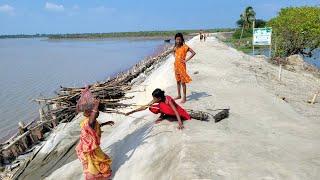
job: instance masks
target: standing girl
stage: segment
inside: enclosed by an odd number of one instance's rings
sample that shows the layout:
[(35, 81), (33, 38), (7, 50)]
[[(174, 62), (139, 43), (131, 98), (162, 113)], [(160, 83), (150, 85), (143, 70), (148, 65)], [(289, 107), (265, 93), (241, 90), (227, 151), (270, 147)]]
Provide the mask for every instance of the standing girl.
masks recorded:
[[(177, 33), (175, 36), (175, 45), (173, 50), (175, 58), (174, 67), (175, 75), (177, 83), (177, 87), (178, 95), (175, 99), (181, 99), (182, 97), (181, 103), (185, 103), (186, 101), (186, 83), (192, 82), (190, 77), (187, 73), (186, 66), (186, 62), (190, 60), (196, 53), (189, 47), (186, 45), (183, 37), (182, 33)], [(191, 54), (190, 56), (186, 58), (188, 52), (192, 53)], [(183, 93), (181, 97), (181, 94), (181, 85), (183, 89)]]

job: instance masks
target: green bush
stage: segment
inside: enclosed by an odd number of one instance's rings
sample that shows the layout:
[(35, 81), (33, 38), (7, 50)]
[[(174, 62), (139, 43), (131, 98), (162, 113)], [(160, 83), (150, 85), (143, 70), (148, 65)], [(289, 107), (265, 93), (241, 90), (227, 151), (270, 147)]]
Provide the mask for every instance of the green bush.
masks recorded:
[[(252, 29), (244, 29), (242, 38), (252, 37)], [(235, 39), (240, 39), (242, 29), (240, 28), (239, 28), (234, 32), (233, 37)]]
[(309, 7), (306, 6), (302, 7), (292, 7), (281, 9), (277, 17), (273, 18), (268, 22), (268, 26), (271, 26), (273, 29), (273, 46), (276, 46), (276, 56), (289, 56), (295, 54), (306, 54), (311, 56), (313, 50), (320, 47), (320, 7)]

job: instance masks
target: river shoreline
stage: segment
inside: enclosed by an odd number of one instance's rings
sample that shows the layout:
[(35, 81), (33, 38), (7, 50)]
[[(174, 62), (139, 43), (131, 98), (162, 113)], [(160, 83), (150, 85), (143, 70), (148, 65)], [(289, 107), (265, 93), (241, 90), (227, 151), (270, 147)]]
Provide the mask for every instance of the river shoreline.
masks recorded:
[[(103, 38), (123, 38), (138, 37), (145, 38), (162, 37), (160, 38), (167, 37), (171, 38), (178, 32), (180, 32), (187, 36), (192, 36), (199, 33), (199, 30), (191, 29), (186, 29), (184, 30), (180, 29), (182, 30), (178, 30), (166, 31), (167, 30), (161, 31), (147, 31), (125, 32), (117, 32), (95, 33), (77, 33), (55, 34), (40, 34), (28, 35), (24, 34), (18, 35), (0, 35), (0, 39), (13, 38), (32, 38), (45, 37), (53, 39), (61, 39), (76, 38), (78, 39), (85, 38), (93, 39), (98, 38), (96, 39)], [(205, 31), (210, 33), (217, 32), (221, 32), (234, 31), (234, 28), (217, 28), (213, 29), (202, 29)]]

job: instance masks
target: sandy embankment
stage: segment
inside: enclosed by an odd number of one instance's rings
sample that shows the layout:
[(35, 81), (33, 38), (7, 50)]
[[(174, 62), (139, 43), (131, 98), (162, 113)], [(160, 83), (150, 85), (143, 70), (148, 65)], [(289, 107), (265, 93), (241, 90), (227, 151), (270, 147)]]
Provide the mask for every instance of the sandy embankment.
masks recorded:
[[(113, 158), (113, 165), (114, 179), (241, 179), (320, 179), (320, 173), (320, 120), (320, 103), (310, 106), (305, 101), (320, 87), (319, 80), (308, 74), (283, 71), (283, 79), (281, 83), (275, 80), (277, 75), (277, 67), (270, 65), (261, 59), (250, 57), (233, 49), (218, 41), (215, 37), (211, 37), (204, 43), (199, 43), (197, 37), (187, 43), (198, 53), (188, 65), (189, 72), (194, 80), (188, 87), (188, 101), (184, 106), (189, 108), (212, 112), (216, 108), (231, 107), (230, 117), (218, 123), (192, 120), (184, 123), (186, 128), (182, 131), (176, 130), (177, 124), (166, 121), (156, 125), (152, 122), (158, 117), (146, 111), (134, 114), (134, 118), (107, 114), (101, 114), (100, 118), (102, 121), (115, 120), (117, 125), (110, 131), (109, 127), (103, 129), (109, 132), (103, 134), (101, 147)], [(146, 87), (146, 92), (135, 93), (135, 98), (131, 101), (141, 104), (150, 100), (152, 90), (157, 87), (165, 89), (168, 95), (176, 95), (175, 82), (172, 69), (173, 57), (170, 57), (165, 63), (151, 74), (143, 83)], [(47, 179), (82, 179), (81, 163), (75, 160), (52, 173)], [(288, 103), (282, 100), (277, 96), (287, 96)], [(144, 89), (140, 85), (137, 89)], [(196, 70), (199, 74), (193, 74)]]

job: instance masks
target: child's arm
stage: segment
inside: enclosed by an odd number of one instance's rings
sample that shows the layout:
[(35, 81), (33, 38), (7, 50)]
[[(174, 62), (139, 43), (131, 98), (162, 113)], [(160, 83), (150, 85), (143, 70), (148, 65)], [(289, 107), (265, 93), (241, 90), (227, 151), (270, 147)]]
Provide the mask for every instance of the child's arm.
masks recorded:
[(169, 53), (173, 53), (174, 56), (175, 54), (176, 47), (173, 47), (170, 51)]
[(153, 99), (151, 102), (150, 102), (146, 105), (142, 106), (139, 108), (131, 111), (127, 113), (124, 114), (127, 116), (134, 113), (145, 110), (146, 109), (151, 106), (151, 105), (155, 103)]
[(97, 99), (95, 99), (94, 102), (94, 106), (92, 112), (90, 113), (89, 122), (89, 126), (93, 129), (95, 129), (96, 119), (96, 114), (98, 113), (98, 109), (100, 101)]
[(184, 128), (183, 123), (180, 116), (177, 111), (177, 110), (175, 106), (172, 102), (173, 101), (169, 101), (169, 104), (170, 106), (173, 110), (177, 118), (179, 126), (178, 125), (178, 129), (183, 129)]
[(189, 46), (188, 51), (192, 53), (191, 54), (188, 58), (187, 57), (185, 61), (187, 62), (188, 61), (196, 55), (196, 54), (193, 50), (193, 48), (192, 50)]

